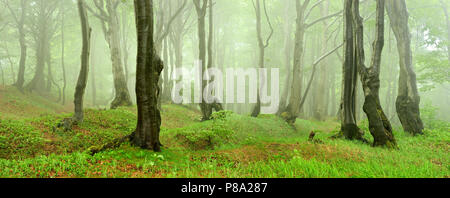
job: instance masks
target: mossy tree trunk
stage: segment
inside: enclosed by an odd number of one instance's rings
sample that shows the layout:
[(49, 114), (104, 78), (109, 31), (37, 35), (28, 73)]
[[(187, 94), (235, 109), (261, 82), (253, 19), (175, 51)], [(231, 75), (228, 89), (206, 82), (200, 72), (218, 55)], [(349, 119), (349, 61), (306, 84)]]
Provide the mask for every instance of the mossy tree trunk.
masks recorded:
[(354, 23), (355, 27), (354, 31), (355, 41), (355, 53), (356, 61), (360, 75), (365, 97), (363, 108), (369, 121), (369, 130), (374, 139), (373, 146), (386, 146), (392, 148), (396, 148), (396, 141), (393, 134), (391, 125), (384, 112), (381, 106), (379, 97), (380, 81), (379, 77), (380, 73), (381, 57), (384, 44), (384, 19), (385, 12), (384, 8), (385, 4), (385, 0), (378, 0), (376, 3), (376, 26), (375, 39), (373, 43), (373, 51), (370, 66), (368, 69), (364, 64), (364, 48), (363, 21), (359, 13), (359, 1), (354, 1), (352, 9)]

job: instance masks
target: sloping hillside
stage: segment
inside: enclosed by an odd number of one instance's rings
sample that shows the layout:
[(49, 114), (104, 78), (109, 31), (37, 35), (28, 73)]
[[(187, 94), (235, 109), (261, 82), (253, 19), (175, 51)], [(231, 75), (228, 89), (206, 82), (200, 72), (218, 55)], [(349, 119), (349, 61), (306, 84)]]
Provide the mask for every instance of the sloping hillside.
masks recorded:
[(56, 103), (56, 99), (48, 99), (32, 93), (23, 92), (23, 93), (14, 87), (6, 86), (0, 86), (0, 118), (26, 118), (35, 117), (47, 114), (51, 114), (69, 112), (72, 110), (71, 105), (63, 106), (60, 104)]

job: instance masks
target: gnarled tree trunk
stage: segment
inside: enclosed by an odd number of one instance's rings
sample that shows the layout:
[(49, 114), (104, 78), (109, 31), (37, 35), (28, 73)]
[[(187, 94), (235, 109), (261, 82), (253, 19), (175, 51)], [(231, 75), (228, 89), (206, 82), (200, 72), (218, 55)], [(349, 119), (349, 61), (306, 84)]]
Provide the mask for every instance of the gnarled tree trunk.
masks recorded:
[(396, 102), (396, 107), (397, 113), (404, 130), (414, 135), (421, 134), (424, 128), (420, 115), (419, 105), (420, 103), (420, 98), (417, 87), (416, 75), (413, 69), (410, 32), (408, 25), (408, 14), (405, 1), (403, 0), (387, 0), (386, 7), (390, 20), (391, 26), (397, 41), (397, 45), (400, 61), (400, 69), (398, 95)]
[(353, 4), (353, 18), (355, 26), (355, 30), (354, 31), (356, 40), (355, 53), (356, 61), (360, 75), (365, 97), (363, 108), (369, 121), (369, 129), (374, 139), (373, 146), (386, 146), (390, 148), (396, 148), (396, 141), (393, 134), (391, 125), (381, 106), (379, 97), (380, 81), (379, 77), (380, 73), (381, 57), (384, 44), (384, 8), (385, 0), (377, 0), (376, 15), (376, 27), (375, 40), (373, 44), (373, 50), (370, 67), (368, 69), (364, 64), (364, 48), (363, 21), (359, 13), (359, 1), (355, 1)]

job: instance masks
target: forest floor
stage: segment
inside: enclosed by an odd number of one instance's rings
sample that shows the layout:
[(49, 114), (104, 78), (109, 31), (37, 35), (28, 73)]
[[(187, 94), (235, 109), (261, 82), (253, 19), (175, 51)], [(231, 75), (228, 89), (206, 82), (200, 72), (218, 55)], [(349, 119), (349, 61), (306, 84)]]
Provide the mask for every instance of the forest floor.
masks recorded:
[[(276, 116), (262, 115), (256, 118), (225, 112), (215, 113), (212, 121), (200, 122), (200, 111), (177, 105), (163, 105), (161, 139), (164, 146), (162, 152), (158, 153), (137, 148), (125, 143), (118, 148), (102, 152), (92, 156), (84, 152), (89, 148), (107, 143), (114, 139), (131, 133), (136, 125), (136, 107), (131, 107), (114, 110), (97, 110), (89, 109), (85, 111), (85, 121), (71, 131), (65, 132), (55, 127), (61, 120), (71, 116), (70, 109), (50, 102), (37, 96), (23, 94), (8, 88), (0, 88), (0, 177), (42, 177), (46, 178), (71, 177), (132, 177), (145, 178), (149, 177), (216, 178), (229, 177), (236, 178), (264, 178), (279, 177), (286, 178), (373, 177), (439, 177), (450, 178), (450, 136), (448, 123), (433, 129), (427, 129), (424, 136), (413, 137), (399, 130), (394, 131), (399, 147), (398, 151), (381, 148), (375, 148), (360, 142), (329, 138), (338, 132), (339, 123), (333, 120), (322, 122), (297, 119), (296, 130)], [(311, 131), (317, 132), (316, 142), (307, 141)], [(361, 128), (367, 131), (367, 123), (361, 123)], [(366, 137), (371, 140), (370, 134), (366, 133)]]

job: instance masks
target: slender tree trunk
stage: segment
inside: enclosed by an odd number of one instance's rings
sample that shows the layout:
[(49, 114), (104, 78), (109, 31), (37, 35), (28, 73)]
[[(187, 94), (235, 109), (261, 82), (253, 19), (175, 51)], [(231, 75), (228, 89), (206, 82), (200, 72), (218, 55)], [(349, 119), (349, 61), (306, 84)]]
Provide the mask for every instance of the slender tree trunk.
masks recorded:
[(420, 106), (420, 98), (417, 87), (416, 75), (413, 69), (412, 58), (410, 33), (408, 25), (408, 14), (406, 4), (404, 0), (387, 0), (386, 7), (390, 19), (391, 27), (397, 40), (397, 45), (400, 61), (400, 70), (398, 94), (396, 102), (396, 107), (397, 113), (404, 130), (414, 135), (421, 134), (424, 128), (420, 115), (419, 104)]
[(138, 51), (136, 71), (136, 92), (138, 111), (138, 120), (136, 130), (131, 136), (131, 140), (133, 144), (142, 148), (149, 149), (156, 151), (161, 151), (160, 147), (161, 145), (159, 139), (161, 120), (160, 112), (157, 106), (159, 90), (158, 85), (159, 78), (163, 68), (163, 63), (156, 54), (155, 45), (153, 38), (153, 0), (134, 0), (135, 5), (136, 23), (138, 38)]
[[(256, 12), (256, 22), (257, 38), (259, 50), (258, 62), (259, 66), (261, 69), (265, 68), (264, 62), (265, 60), (265, 50), (268, 46), (273, 33), (273, 29), (270, 22), (267, 12), (265, 0), (263, 0), (263, 6), (266, 18), (271, 30), (271, 32), (265, 43), (264, 42), (262, 37), (261, 26), (261, 11), (260, 0), (256, 0), (255, 10)], [(259, 73), (259, 86), (257, 90), (257, 102), (254, 108), (253, 109), (251, 116), (253, 117), (257, 117), (260, 113), (261, 108), (261, 104), (260, 95), (262, 90), (261, 89), (267, 81), (264, 77), (262, 73)]]
[(22, 90), (25, 82), (24, 76), (25, 74), (25, 68), (27, 53), (27, 47), (25, 37), (25, 19), (27, 11), (28, 6), (27, 5), (27, 1), (25, 0), (21, 0), (21, 9), (22, 7), (21, 16), (17, 23), (19, 35), (20, 50), (20, 54), (19, 69), (17, 80), (14, 85), (20, 90)]
[(291, 93), (288, 105), (285, 112), (283, 112), (281, 116), (290, 124), (294, 124), (298, 115), (300, 110), (301, 94), (301, 85), (303, 84), (302, 73), (302, 61), (304, 54), (304, 38), (306, 29), (305, 18), (305, 12), (307, 7), (311, 0), (305, 0), (302, 5), (299, 0), (297, 0), (296, 3), (297, 16), (296, 23), (295, 44), (294, 51), (293, 76), (293, 80), (291, 86)]
[(73, 118), (74, 122), (79, 123), (83, 121), (83, 98), (88, 78), (89, 67), (90, 45), (91, 33), (91, 29), (89, 25), (88, 17), (85, 8), (85, 4), (84, 0), (78, 0), (78, 8), (80, 17), (82, 33), (83, 41), (81, 57), (81, 66), (75, 91), (74, 100), (75, 109), (75, 113)]
[(63, 79), (62, 98), (62, 104), (65, 105), (66, 97), (66, 93), (67, 81), (66, 77), (65, 58), (65, 30), (64, 32), (65, 24), (65, 14), (63, 9), (63, 5), (65, 4), (61, 4), (61, 44), (61, 63)]
[(292, 41), (291, 37), (292, 29), (292, 24), (290, 23), (289, 16), (289, 12), (291, 5), (292, 7), (291, 3), (289, 3), (293, 1), (286, 1), (285, 3), (284, 18), (285, 22), (284, 23), (284, 62), (286, 69), (286, 79), (284, 88), (282, 96), (280, 101), (279, 110), (277, 114), (279, 115), (286, 110), (286, 105), (288, 102), (289, 91), (292, 75), (292, 67), (291, 63), (292, 51)]
[(96, 74), (95, 71), (96, 65), (94, 61), (96, 56), (96, 48), (95, 50), (96, 43), (97, 39), (96, 41), (97, 35), (96, 37), (95, 33), (92, 39), (91, 46), (93, 46), (93, 50), (91, 50), (91, 56), (95, 58), (91, 58), (90, 70), (91, 70), (90, 80), (92, 93), (92, 105), (94, 108), (97, 104), (97, 92), (96, 87), (97, 89), (96, 82), (96, 77), (95, 79)]
[(114, 109), (120, 106), (131, 106), (132, 104), (131, 100), (126, 81), (125, 75), (123, 69), (120, 50), (121, 50), (120, 41), (119, 30), (117, 18), (117, 13), (115, 9), (110, 8), (110, 13), (111, 15), (109, 24), (110, 26), (110, 48), (111, 52), (112, 68), (114, 80), (115, 93), (115, 97), (111, 104), (111, 109)]
[[(203, 72), (207, 72), (206, 67), (206, 38), (205, 23), (205, 19), (206, 11), (208, 3), (208, 0), (203, 0), (203, 2), (201, 6), (200, 4), (200, 0), (193, 0), (196, 10), (198, 18), (197, 22), (198, 24), (198, 28), (199, 50), (199, 59), (202, 65), (203, 71)], [(200, 107), (202, 114), (202, 120), (209, 120), (212, 113), (212, 110), (209, 104), (205, 101), (203, 95), (202, 97), (202, 102), (200, 103)], [(202, 90), (204, 90), (207, 84), (207, 81), (201, 79), (202, 83)], [(202, 76), (200, 77), (203, 77), (203, 73)]]
[[(328, 93), (328, 85), (327, 81), (328, 77), (328, 72), (326, 68), (327, 64), (327, 60), (325, 58), (319, 66), (319, 73), (318, 84), (315, 97), (315, 106), (313, 114), (315, 119), (323, 121), (327, 115), (328, 105), (328, 99), (327, 101)], [(322, 25), (323, 30), (322, 35), (320, 53), (322, 54), (327, 52), (327, 42), (328, 34), (327, 29), (328, 23), (325, 21), (323, 21), (323, 27)], [(328, 16), (328, 1), (325, 1), (323, 6), (321, 6), (321, 11), (322, 17)]]

